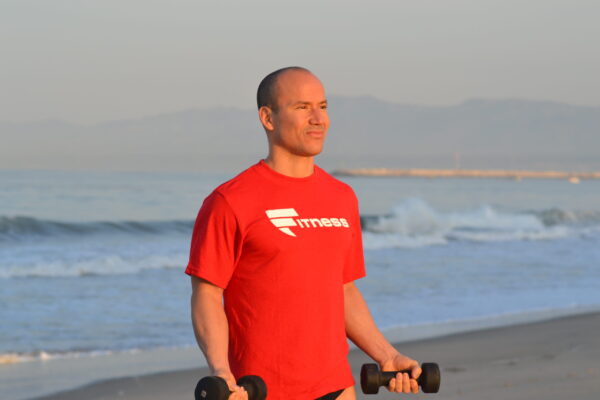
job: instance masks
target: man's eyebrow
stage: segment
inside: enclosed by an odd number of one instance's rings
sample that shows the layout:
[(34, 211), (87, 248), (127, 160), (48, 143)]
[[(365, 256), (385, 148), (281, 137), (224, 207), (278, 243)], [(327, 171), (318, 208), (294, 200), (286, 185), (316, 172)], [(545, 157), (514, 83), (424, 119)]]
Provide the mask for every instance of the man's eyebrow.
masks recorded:
[[(308, 105), (312, 103), (313, 102), (307, 101), (298, 101), (292, 104), (295, 105)], [(317, 104), (326, 104), (329, 102), (326, 99), (321, 101)]]

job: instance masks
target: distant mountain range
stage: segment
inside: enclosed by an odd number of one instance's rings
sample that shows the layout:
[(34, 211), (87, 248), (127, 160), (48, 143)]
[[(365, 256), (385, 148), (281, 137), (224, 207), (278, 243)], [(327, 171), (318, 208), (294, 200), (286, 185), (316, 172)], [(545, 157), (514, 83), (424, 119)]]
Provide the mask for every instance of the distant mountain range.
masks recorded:
[[(507, 168), (600, 170), (600, 107), (587, 107), (541, 101), (476, 99), (452, 106), (423, 106), (395, 104), (368, 97), (334, 97), (330, 98), (331, 127), (325, 150), (317, 161), (327, 168), (345, 167), (438, 168)], [(23, 123), (0, 122), (0, 169), (99, 169), (122, 170), (197, 170), (225, 171), (236, 170), (266, 155), (266, 141), (255, 111), (229, 108), (196, 109), (132, 120), (113, 121), (87, 126), (52, 120)]]

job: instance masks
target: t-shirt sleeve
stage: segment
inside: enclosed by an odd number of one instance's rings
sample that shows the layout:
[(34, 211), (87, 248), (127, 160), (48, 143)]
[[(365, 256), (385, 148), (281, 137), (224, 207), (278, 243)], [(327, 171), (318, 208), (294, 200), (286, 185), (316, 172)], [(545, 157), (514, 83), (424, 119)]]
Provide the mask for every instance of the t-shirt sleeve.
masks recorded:
[(239, 254), (241, 235), (237, 219), (233, 211), (222, 194), (215, 191), (205, 199), (199, 212), (194, 226), (191, 243), (189, 262), (186, 269), (186, 274), (196, 276), (206, 280), (222, 288), (226, 288), (233, 273)]
[(352, 215), (350, 227), (352, 231), (352, 244), (344, 267), (343, 278), (343, 284), (362, 278), (366, 275), (363, 250), (362, 237), (362, 233), (358, 208), (358, 201), (354, 194), (354, 210)]

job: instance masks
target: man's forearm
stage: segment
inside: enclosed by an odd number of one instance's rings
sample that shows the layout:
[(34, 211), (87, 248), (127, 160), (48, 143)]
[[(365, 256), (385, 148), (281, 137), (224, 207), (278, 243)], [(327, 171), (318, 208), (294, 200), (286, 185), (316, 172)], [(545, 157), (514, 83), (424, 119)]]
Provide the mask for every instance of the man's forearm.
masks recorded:
[(203, 281), (198, 278), (192, 278), (192, 282), (193, 290), (191, 300), (191, 304), (192, 320), (194, 331), (198, 344), (205, 356), (209, 367), (213, 374), (229, 373), (230, 369), (228, 359), (228, 323), (222, 302), (222, 290), (207, 282)]
[(346, 333), (349, 339), (373, 359), (381, 365), (392, 359), (399, 353), (388, 341), (377, 327), (374, 321), (366, 303), (359, 290), (352, 281), (344, 286), (345, 321)]

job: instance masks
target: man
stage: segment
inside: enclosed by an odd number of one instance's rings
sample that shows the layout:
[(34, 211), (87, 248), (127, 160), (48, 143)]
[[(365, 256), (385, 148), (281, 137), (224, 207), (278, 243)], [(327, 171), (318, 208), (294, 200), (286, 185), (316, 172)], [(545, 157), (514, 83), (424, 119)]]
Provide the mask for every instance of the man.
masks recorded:
[(320, 80), (305, 68), (289, 67), (270, 73), (260, 84), (257, 97), (259, 117), (267, 135), (269, 150), (267, 158), (220, 186), (205, 199), (195, 224), (187, 273), (192, 277), (192, 320), (197, 340), (213, 374), (224, 378), (233, 392), (229, 399), (247, 399), (246, 391), (236, 386), (235, 379), (249, 374), (262, 376), (268, 386), (268, 400), (356, 399), (354, 384), (347, 356), (346, 336), (377, 362), (384, 371), (411, 369), (411, 374), (398, 374), (387, 389), (395, 392), (418, 393), (417, 379), (421, 372), (417, 362), (399, 353), (384, 337), (376, 326), (354, 280), (365, 276), (357, 200), (351, 188), (331, 176), (314, 164), (314, 157), (321, 152), (329, 125), (325, 92)]

